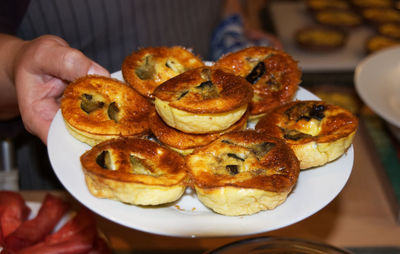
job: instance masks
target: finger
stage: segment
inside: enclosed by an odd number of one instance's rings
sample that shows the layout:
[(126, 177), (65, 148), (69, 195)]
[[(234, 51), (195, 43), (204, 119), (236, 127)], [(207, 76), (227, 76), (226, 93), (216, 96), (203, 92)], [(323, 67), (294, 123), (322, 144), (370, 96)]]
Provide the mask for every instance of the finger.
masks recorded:
[(71, 81), (88, 74), (95, 74), (107, 76), (110, 75), (108, 71), (90, 59), (77, 49), (70, 48), (60, 41), (51, 39), (43, 39), (37, 43), (37, 48), (33, 49), (34, 55), (34, 61), (36, 64), (36, 71), (50, 75), (64, 80)]

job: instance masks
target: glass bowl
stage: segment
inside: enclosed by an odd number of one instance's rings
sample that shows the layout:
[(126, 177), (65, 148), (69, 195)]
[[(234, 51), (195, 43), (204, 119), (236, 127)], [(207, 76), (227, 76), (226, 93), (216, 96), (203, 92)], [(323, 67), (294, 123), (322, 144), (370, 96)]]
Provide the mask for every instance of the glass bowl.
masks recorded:
[(347, 250), (321, 243), (306, 240), (291, 238), (269, 237), (257, 237), (237, 241), (230, 243), (207, 252), (204, 254), (266, 254), (270, 253), (279, 254), (354, 254)]

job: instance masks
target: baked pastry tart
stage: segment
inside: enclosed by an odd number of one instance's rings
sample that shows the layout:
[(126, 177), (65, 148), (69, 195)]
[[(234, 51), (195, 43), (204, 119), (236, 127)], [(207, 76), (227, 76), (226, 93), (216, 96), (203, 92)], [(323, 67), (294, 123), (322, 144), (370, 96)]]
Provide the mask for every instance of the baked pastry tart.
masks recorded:
[(236, 123), (235, 123), (227, 129), (221, 132), (214, 133), (196, 134), (187, 133), (183, 132), (171, 127), (164, 123), (160, 116), (154, 111), (154, 112), (150, 114), (149, 120), (150, 128), (155, 137), (162, 143), (172, 149), (184, 155), (190, 154), (194, 149), (208, 144), (217, 139), (218, 137), (227, 132), (239, 130), (244, 130), (247, 126), (247, 122), (249, 114), (248, 110)]
[(332, 28), (324, 27), (307, 27), (297, 31), (295, 35), (295, 40), (299, 47), (306, 50), (322, 52), (330, 52), (334, 50), (342, 48), (345, 44), (347, 40), (347, 34), (341, 30)]
[(350, 0), (350, 3), (355, 7), (363, 9), (364, 8), (389, 8), (394, 7), (394, 1), (392, 0)]
[(398, 40), (400, 40), (400, 23), (387, 23), (379, 25), (378, 29), (378, 33), (384, 36), (385, 36)]
[(372, 24), (377, 25), (388, 23), (400, 23), (400, 10), (399, 10), (392, 8), (364, 8), (361, 13), (365, 20)]
[(200, 201), (206, 206), (220, 214), (233, 216), (253, 214), (263, 210), (273, 209), (284, 202), (296, 183), (299, 175), (299, 163), (294, 153), (281, 139), (277, 139), (252, 130), (227, 133), (208, 145), (197, 149), (191, 154), (186, 157), (186, 161), (193, 186)]
[(361, 16), (355, 12), (354, 12), (350, 10), (328, 9), (318, 11), (314, 12), (314, 17), (317, 23), (323, 25), (339, 28), (353, 28), (359, 26), (363, 23), (363, 20)]
[(152, 47), (144, 48), (134, 52), (125, 58), (122, 65), (122, 73), (125, 80), (128, 83), (133, 87), (141, 94), (154, 100), (153, 93), (156, 87), (165, 81), (186, 71), (187, 70), (203, 66), (205, 66), (201, 59), (185, 48), (178, 46), (172, 47)]
[(126, 84), (114, 79), (106, 77), (89, 75), (78, 79), (67, 86), (64, 92), (61, 102), (61, 111), (67, 128), (71, 135), (79, 140), (92, 146), (108, 139), (123, 136), (132, 136), (145, 134), (150, 132), (148, 121), (148, 116), (153, 106), (147, 99), (137, 93), (136, 91)]
[(370, 37), (366, 40), (366, 45), (365, 45), (367, 53), (370, 54), (378, 51), (383, 49), (395, 46), (399, 46), (400, 44), (400, 40), (397, 40), (390, 37), (377, 34)]
[(275, 109), (259, 121), (255, 127), (256, 130), (265, 134), (284, 139), (288, 145), (292, 148), (300, 162), (300, 169), (306, 169), (323, 165), (340, 157), (351, 146), (358, 124), (358, 120), (351, 112), (339, 106), (328, 104), (322, 101), (294, 101), (281, 106)]
[(244, 79), (235, 75), (217, 69), (213, 69), (209, 67), (201, 67), (199, 68), (187, 71), (165, 82), (156, 88), (154, 93), (155, 99), (155, 107), (157, 112), (166, 124), (183, 132), (199, 134), (216, 132), (220, 132), (227, 129), (235, 123), (245, 114), (249, 103), (253, 95), (253, 90), (250, 84)]
[(253, 120), (258, 118), (265, 114), (270, 109), (286, 102), (291, 101), (297, 91), (301, 76), (301, 72), (298, 67), (297, 62), (289, 55), (283, 51), (268, 47), (250, 47), (234, 52), (230, 53), (222, 57), (214, 64), (214, 68), (223, 70), (245, 78), (253, 87), (254, 93), (250, 106), (250, 119)]
[(117, 200), (125, 203), (137, 205), (156, 205), (168, 203), (178, 200), (183, 194), (187, 184), (188, 177), (184, 159), (181, 155), (150, 140), (137, 138), (121, 138), (108, 140), (97, 145), (82, 155), (80, 159), (87, 186), (92, 195), (96, 197)]
[(317, 11), (325, 9), (342, 9), (346, 10), (350, 9), (351, 6), (350, 5), (346, 0), (306, 0), (306, 5), (309, 9), (313, 11)]

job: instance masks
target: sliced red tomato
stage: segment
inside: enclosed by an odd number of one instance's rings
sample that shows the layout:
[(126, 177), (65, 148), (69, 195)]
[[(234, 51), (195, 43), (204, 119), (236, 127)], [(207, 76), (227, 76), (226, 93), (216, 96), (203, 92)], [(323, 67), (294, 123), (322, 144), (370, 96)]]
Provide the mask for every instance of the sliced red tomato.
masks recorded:
[(30, 212), (30, 208), (26, 204), (23, 198), (20, 193), (9, 191), (0, 191), (0, 243), (3, 243), (3, 239), (16, 230), (20, 226), (22, 222), (26, 220)]
[(44, 240), (47, 235), (52, 232), (53, 229), (68, 210), (69, 208), (68, 204), (60, 198), (50, 194), (47, 194), (43, 202), (41, 207), (38, 212), (37, 216), (33, 219), (24, 221), (14, 232), (7, 236), (4, 240), (6, 249), (10, 251), (17, 251), (27, 247)]

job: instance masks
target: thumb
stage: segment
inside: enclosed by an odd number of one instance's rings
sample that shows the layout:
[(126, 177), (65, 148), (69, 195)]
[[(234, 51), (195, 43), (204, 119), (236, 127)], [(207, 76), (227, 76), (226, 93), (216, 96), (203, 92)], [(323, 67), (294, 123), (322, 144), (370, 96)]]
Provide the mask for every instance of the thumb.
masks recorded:
[[(104, 68), (87, 57), (81, 52), (75, 49), (69, 48), (70, 47), (58, 46), (60, 47), (55, 47), (54, 51), (49, 54), (56, 54), (58, 56), (53, 65), (46, 66), (48, 73), (63, 80), (72, 81), (78, 78), (89, 74), (93, 74), (105, 76), (110, 76), (109, 72)], [(52, 56), (44, 56), (45, 59)]]
[(47, 74), (60, 79), (68, 81), (72, 81), (82, 76), (89, 74), (94, 74), (106, 76), (110, 76), (109, 72), (104, 68), (90, 59), (78, 50), (70, 47), (65, 41), (60, 38), (55, 36), (47, 35), (34, 40), (28, 54), (32, 56), (33, 65), (31, 61), (30, 66), (38, 68), (33, 72)]

